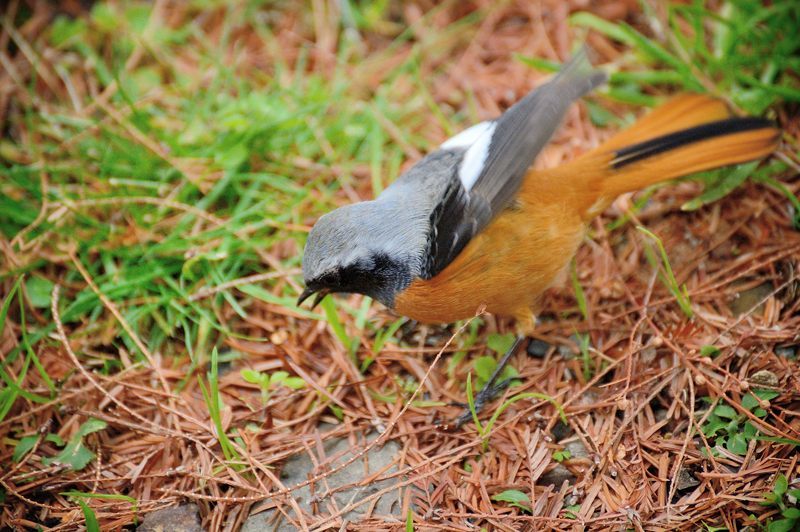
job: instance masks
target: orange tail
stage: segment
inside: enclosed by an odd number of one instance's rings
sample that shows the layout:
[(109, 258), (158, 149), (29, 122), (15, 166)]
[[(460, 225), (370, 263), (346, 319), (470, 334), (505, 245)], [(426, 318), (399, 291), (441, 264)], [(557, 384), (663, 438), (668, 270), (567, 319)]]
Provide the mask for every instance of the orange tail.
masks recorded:
[(659, 182), (702, 171), (762, 158), (773, 152), (779, 140), (779, 132), (771, 122), (758, 118), (733, 116), (724, 103), (704, 95), (683, 95), (669, 101), (597, 148), (558, 168), (559, 180), (579, 178), (584, 181), (582, 188), (585, 194), (579, 201), (587, 218), (595, 216), (620, 194), (637, 190)]

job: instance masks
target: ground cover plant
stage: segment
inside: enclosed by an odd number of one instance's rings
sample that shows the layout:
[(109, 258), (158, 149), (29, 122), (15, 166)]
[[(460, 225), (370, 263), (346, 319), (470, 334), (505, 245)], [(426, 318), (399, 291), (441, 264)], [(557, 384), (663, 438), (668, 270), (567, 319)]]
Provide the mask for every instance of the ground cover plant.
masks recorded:
[[(341, 2), (179, 1), (42, 2), (14, 0), (3, 4), (0, 45), (0, 526), (62, 530), (133, 528), (155, 509), (194, 502), (207, 529), (238, 529), (254, 508), (293, 509), (281, 466), (326, 439), (348, 437), (360, 454), (391, 440), (400, 449), (386, 478), (401, 495), (393, 527), (438, 529), (601, 528), (716, 530), (789, 530), (798, 524), (800, 412), (800, 180), (800, 35), (800, 7), (795, 1), (646, 3), (612, 0)], [(512, 386), (474, 421), (451, 433), (441, 429), (491, 371), (508, 342), (512, 324), (486, 315), (447, 327), (420, 326), (397, 318), (362, 296), (327, 298), (315, 312), (296, 307), (302, 245), (313, 220), (338, 205), (372, 197), (433, 146), (477, 120), (493, 117), (543, 80), (584, 41), (611, 75), (609, 84), (574, 109), (536, 164), (552, 166), (596, 145), (670, 94), (683, 91), (710, 92), (743, 113), (771, 117), (783, 128), (782, 147), (768, 161), (707, 173), (624, 197), (593, 223), (567, 280), (548, 292), (531, 352), (513, 358)], [(323, 488), (318, 488), (323, 513), (303, 515), (297, 527), (339, 529), (353, 507), (367, 514), (350, 528), (373, 529), (387, 518), (370, 510), (371, 494), (330, 509)], [(320, 467), (304, 483), (322, 486), (333, 470)], [(361, 435), (370, 430), (381, 435), (369, 443)]]

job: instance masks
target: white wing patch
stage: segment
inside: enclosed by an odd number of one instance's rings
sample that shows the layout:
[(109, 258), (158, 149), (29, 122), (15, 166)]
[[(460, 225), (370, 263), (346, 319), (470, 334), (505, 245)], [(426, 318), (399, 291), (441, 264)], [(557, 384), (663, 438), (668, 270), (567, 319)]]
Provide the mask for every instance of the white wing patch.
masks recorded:
[(494, 129), (494, 121), (485, 121), (472, 126), (465, 130), (455, 135), (440, 145), (440, 149), (468, 148), (474, 144), (482, 134), (486, 132), (489, 129)]
[(480, 175), (487, 157), (492, 138), (496, 125), (495, 121), (485, 121), (471, 127), (454, 136), (441, 145), (441, 149), (448, 149), (467, 148), (459, 168), (459, 177), (467, 192), (472, 188)]

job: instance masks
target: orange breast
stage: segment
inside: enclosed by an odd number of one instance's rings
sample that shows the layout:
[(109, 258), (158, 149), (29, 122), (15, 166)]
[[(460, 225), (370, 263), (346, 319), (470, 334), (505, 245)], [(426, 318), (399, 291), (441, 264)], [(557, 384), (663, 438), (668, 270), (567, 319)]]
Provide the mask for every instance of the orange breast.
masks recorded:
[(558, 183), (558, 187), (543, 186), (529, 175), (518, 197), (515, 207), (502, 213), (480, 234), (473, 239), (456, 259), (437, 276), (429, 280), (416, 280), (396, 300), (395, 310), (401, 314), (425, 323), (447, 323), (471, 317), (482, 307), (494, 314), (528, 320), (544, 289), (550, 286), (567, 265), (582, 240), (585, 228), (583, 220), (575, 207), (577, 198), (564, 196), (556, 189), (564, 187), (564, 183)]

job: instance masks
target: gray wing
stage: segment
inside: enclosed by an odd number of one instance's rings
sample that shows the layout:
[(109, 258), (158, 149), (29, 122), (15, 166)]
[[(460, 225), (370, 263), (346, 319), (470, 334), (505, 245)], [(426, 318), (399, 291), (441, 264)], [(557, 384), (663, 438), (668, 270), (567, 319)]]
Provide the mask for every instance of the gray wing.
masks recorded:
[(445, 268), (464, 248), (471, 239), (489, 224), (494, 217), (511, 203), (532, 163), (560, 124), (570, 105), (576, 100), (605, 81), (605, 74), (592, 68), (582, 50), (549, 82), (534, 90), (510, 108), (496, 120), (476, 125), (443, 144), (440, 150), (428, 156), (433, 157), (440, 152), (448, 152), (457, 158), (458, 163), (447, 175), (437, 175), (438, 200), (431, 212), (427, 251), (421, 274), (422, 278), (432, 278)]

